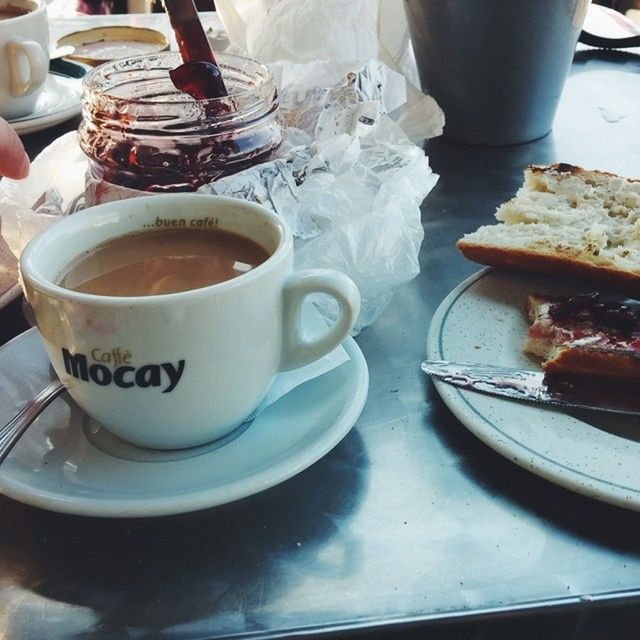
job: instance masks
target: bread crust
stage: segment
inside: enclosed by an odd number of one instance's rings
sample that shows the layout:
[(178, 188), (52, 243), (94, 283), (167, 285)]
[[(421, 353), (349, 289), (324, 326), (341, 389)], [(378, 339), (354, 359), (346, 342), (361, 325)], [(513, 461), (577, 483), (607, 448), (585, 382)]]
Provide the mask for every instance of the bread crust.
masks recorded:
[[(611, 333), (614, 344), (610, 346), (587, 345), (558, 342), (552, 327), (554, 323), (543, 305), (561, 302), (562, 298), (549, 297), (538, 294), (530, 294), (527, 299), (525, 310), (531, 326), (525, 341), (524, 350), (542, 358), (542, 366), (545, 372), (551, 375), (587, 376), (591, 378), (632, 382), (640, 382), (640, 352), (615, 343), (615, 333)], [(531, 334), (534, 326), (542, 329), (540, 334)]]
[[(571, 174), (582, 178), (586, 180), (592, 177), (621, 178), (619, 175), (605, 171), (593, 169), (586, 169), (582, 167), (565, 163), (554, 163), (550, 165), (530, 165), (526, 168), (535, 174), (555, 173), (560, 174)], [(622, 178), (628, 182), (640, 182), (640, 179), (626, 178)]]
[[(618, 178), (622, 177), (610, 172), (593, 169), (588, 169), (567, 163), (554, 163), (550, 165), (530, 165), (526, 168), (535, 174), (555, 173), (560, 174), (571, 174), (582, 178), (586, 180), (592, 177)], [(628, 182), (640, 182), (640, 179), (624, 178)]]
[(481, 264), (525, 272), (567, 276), (589, 281), (595, 285), (602, 286), (621, 292), (636, 298), (640, 297), (640, 274), (605, 265), (597, 265), (585, 261), (577, 260), (574, 256), (536, 252), (523, 249), (505, 248), (484, 245), (466, 241), (462, 238), (457, 242), (457, 246), (465, 258)]
[[(483, 227), (459, 239), (456, 246), (465, 258), (481, 264), (525, 272), (568, 276), (588, 281), (599, 287), (607, 287), (634, 297), (640, 297), (640, 268), (636, 269), (608, 257), (597, 259), (598, 252), (587, 245), (562, 244), (562, 230), (569, 227), (571, 220), (562, 220), (562, 207), (558, 214), (560, 222), (546, 228), (541, 237), (531, 237), (520, 241), (518, 234), (528, 227), (535, 231), (537, 223), (524, 224), (506, 221)], [(545, 192), (547, 182), (559, 183), (571, 176), (577, 177), (586, 185), (607, 185), (614, 179), (617, 184), (639, 184), (640, 180), (625, 178), (609, 172), (589, 169), (565, 163), (556, 163), (547, 166), (531, 164), (525, 171), (525, 182), (516, 195), (498, 209), (498, 214), (504, 206), (523, 207), (522, 211), (526, 212), (529, 205), (525, 199), (521, 204), (519, 199), (523, 193)], [(630, 243), (635, 238), (632, 219), (624, 231), (629, 234)], [(570, 199), (565, 191), (559, 190), (557, 196), (565, 206)], [(511, 244), (508, 235), (510, 225), (515, 228), (515, 241)], [(493, 239), (490, 232), (494, 227), (499, 236)], [(632, 197), (637, 197), (638, 190), (635, 186)], [(601, 223), (594, 217), (593, 226)], [(547, 176), (550, 181), (538, 181)], [(637, 204), (628, 206), (640, 210)], [(617, 213), (611, 219), (616, 219)]]
[(631, 350), (603, 349), (584, 347), (560, 347), (556, 352), (554, 357), (544, 362), (542, 366), (546, 373), (556, 375), (576, 375), (613, 380), (624, 380), (632, 382), (640, 382), (640, 354)]

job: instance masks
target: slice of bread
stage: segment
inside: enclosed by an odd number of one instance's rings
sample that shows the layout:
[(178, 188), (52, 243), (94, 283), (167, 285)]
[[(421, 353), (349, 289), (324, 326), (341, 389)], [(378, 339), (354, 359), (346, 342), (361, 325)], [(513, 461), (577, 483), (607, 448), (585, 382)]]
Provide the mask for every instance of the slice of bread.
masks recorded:
[[(582, 309), (573, 304), (574, 311), (561, 314), (553, 312), (554, 307), (574, 303), (576, 298), (552, 298), (537, 294), (528, 295), (526, 310), (530, 325), (524, 345), (524, 351), (543, 359), (542, 366), (546, 373), (558, 375), (585, 376), (593, 378), (636, 382), (640, 382), (640, 316), (634, 311), (625, 312), (636, 316), (635, 327), (624, 330), (609, 326), (606, 321), (606, 309), (604, 325), (590, 308), (593, 304), (586, 305)], [(602, 308), (612, 305), (615, 313), (617, 303), (598, 302)]]
[(634, 296), (640, 296), (640, 180), (627, 179), (610, 173), (586, 169), (566, 164), (556, 164), (548, 166), (529, 166), (524, 173), (524, 183), (513, 198), (499, 207), (496, 213), (499, 224), (484, 226), (460, 239), (456, 245), (466, 258), (484, 264), (532, 272), (579, 277), (595, 284), (610, 286)]

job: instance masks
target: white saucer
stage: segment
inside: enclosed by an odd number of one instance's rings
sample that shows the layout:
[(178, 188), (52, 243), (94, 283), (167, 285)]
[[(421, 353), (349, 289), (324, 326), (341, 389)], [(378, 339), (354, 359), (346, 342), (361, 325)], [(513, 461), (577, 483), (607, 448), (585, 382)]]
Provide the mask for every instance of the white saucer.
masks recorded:
[[(51, 404), (29, 429), (0, 467), (0, 494), (49, 510), (80, 515), (110, 517), (143, 517), (183, 513), (223, 504), (254, 494), (278, 484), (307, 468), (335, 447), (349, 431), (361, 413), (368, 392), (368, 372), (365, 360), (356, 342), (349, 338), (343, 343), (350, 359), (335, 369), (296, 388), (262, 412), (251, 422), (238, 428), (221, 447), (219, 443), (179, 452), (155, 452), (136, 448), (97, 430), (95, 424), (65, 395)], [(0, 425), (4, 423), (50, 379), (49, 366), (38, 332), (31, 329), (0, 348)]]
[(78, 79), (49, 73), (44, 88), (37, 101), (35, 110), (26, 116), (8, 121), (18, 134), (29, 134), (57, 125), (81, 113), (81, 81)]

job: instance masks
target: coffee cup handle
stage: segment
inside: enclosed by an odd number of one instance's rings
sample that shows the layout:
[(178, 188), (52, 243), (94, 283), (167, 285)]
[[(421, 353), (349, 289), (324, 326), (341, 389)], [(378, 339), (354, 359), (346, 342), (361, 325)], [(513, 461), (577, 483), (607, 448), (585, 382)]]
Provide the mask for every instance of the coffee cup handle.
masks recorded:
[[(38, 89), (46, 79), (49, 66), (49, 59), (41, 45), (34, 41), (17, 38), (8, 42), (6, 46), (11, 84), (11, 92), (14, 97), (20, 97), (28, 95)], [(29, 68), (28, 77), (24, 77), (24, 72), (21, 63), (21, 57), (25, 57)]]
[[(324, 356), (338, 346), (349, 334), (354, 325), (360, 311), (360, 293), (353, 281), (347, 276), (337, 271), (325, 269), (312, 269), (291, 274), (285, 284), (284, 291), (284, 324), (283, 351), (280, 370), (285, 371), (306, 365)], [(339, 303), (340, 309), (337, 319), (324, 335), (313, 339), (307, 339), (302, 335), (301, 318), (301, 310), (304, 299), (312, 293), (321, 293), (331, 296)]]

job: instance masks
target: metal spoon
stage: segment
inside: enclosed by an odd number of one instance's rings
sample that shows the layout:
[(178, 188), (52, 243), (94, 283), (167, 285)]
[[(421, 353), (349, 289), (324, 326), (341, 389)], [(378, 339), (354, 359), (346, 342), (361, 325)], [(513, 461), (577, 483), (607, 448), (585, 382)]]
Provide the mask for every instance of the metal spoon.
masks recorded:
[(43, 409), (63, 391), (64, 387), (60, 381), (56, 379), (51, 382), (43, 389), (18, 412), (5, 426), (0, 429), (0, 464), (2, 463), (22, 435)]

